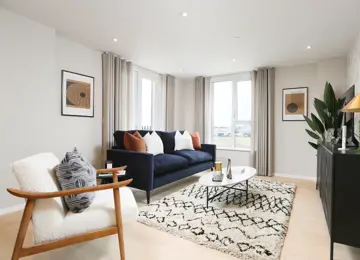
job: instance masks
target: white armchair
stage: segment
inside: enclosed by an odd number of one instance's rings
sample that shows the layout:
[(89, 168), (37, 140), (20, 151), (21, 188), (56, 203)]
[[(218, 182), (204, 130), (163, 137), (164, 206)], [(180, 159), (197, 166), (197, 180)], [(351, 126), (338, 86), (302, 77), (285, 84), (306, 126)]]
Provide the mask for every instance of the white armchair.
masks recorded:
[[(114, 183), (70, 190), (61, 191), (58, 184), (53, 168), (60, 163), (57, 157), (50, 153), (44, 153), (29, 157), (13, 163), (11, 166), (14, 173), (20, 186), (20, 190), (8, 188), (8, 192), (15, 196), (26, 199), (26, 204), (12, 256), (12, 260), (17, 260), (22, 257), (28, 256), (62, 247), (95, 239), (115, 234), (118, 234), (119, 247), (121, 260), (125, 260), (125, 255), (123, 235), (123, 224), (137, 221), (138, 211), (137, 205), (131, 190), (127, 186), (132, 180), (118, 182), (117, 177), (117, 172), (126, 168), (126, 166), (112, 169), (98, 170), (97, 173), (108, 172), (112, 172)], [(91, 206), (81, 213), (73, 213), (67, 210), (62, 197), (87, 192), (96, 191), (96, 196)], [(30, 220), (32, 221), (34, 237), (34, 245), (30, 247), (24, 248), (23, 243)]]

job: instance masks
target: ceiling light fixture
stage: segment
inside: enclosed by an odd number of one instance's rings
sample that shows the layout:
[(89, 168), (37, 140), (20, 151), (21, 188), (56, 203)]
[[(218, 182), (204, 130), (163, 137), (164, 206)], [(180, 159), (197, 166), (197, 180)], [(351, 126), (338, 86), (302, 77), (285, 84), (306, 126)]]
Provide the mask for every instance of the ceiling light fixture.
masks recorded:
[(309, 50), (312, 48), (311, 44), (310, 46), (309, 44), (306, 48)]
[(236, 59), (232, 59), (233, 62), (236, 62)]
[(117, 38), (113, 38), (114, 43), (115, 42), (118, 42), (118, 39)]
[(187, 17), (189, 15), (185, 12), (183, 12), (182, 15), (183, 17)]

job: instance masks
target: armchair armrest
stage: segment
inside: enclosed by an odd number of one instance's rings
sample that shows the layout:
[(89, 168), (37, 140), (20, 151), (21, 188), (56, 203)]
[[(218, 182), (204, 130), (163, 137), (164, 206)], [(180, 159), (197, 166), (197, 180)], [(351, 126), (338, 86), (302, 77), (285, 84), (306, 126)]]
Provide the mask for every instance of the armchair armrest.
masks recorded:
[(130, 151), (118, 149), (111, 149), (107, 151), (107, 160), (111, 160), (114, 167), (117, 167), (125, 165), (127, 166), (126, 171), (126, 175), (133, 179), (133, 181), (130, 186), (136, 188), (147, 191), (151, 191), (153, 189), (154, 171), (154, 156), (153, 154)]
[(215, 164), (216, 158), (216, 145), (212, 144), (201, 144), (201, 150), (208, 153), (212, 155), (213, 161)]
[(16, 189), (8, 188), (7, 191), (11, 194), (17, 197), (28, 199), (47, 199), (51, 198), (68, 196), (73, 195), (90, 192), (92, 192), (110, 189), (116, 189), (127, 185), (131, 183), (132, 179), (131, 179), (124, 181), (115, 183), (100, 185), (82, 188), (73, 189), (54, 192), (29, 192), (23, 191)]

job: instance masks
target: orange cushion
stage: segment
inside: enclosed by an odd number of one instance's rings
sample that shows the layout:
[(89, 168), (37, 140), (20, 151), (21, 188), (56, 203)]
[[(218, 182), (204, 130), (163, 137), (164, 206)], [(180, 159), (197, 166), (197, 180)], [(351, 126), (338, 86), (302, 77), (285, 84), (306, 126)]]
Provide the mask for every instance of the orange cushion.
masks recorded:
[(190, 134), (191, 136), (194, 149), (199, 150), (201, 150), (201, 144), (199, 132), (194, 132), (196, 133)]
[(146, 147), (145, 142), (142, 137), (138, 131), (136, 131), (133, 135), (128, 132), (125, 133), (124, 138), (124, 145), (127, 151), (128, 150), (140, 152), (146, 153)]

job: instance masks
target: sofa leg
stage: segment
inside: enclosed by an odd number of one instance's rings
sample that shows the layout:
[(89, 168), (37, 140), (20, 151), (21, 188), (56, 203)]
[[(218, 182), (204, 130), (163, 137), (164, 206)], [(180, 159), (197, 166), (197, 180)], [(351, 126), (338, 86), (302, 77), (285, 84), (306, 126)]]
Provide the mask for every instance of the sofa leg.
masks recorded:
[(146, 191), (147, 203), (148, 204), (150, 204), (150, 191)]

